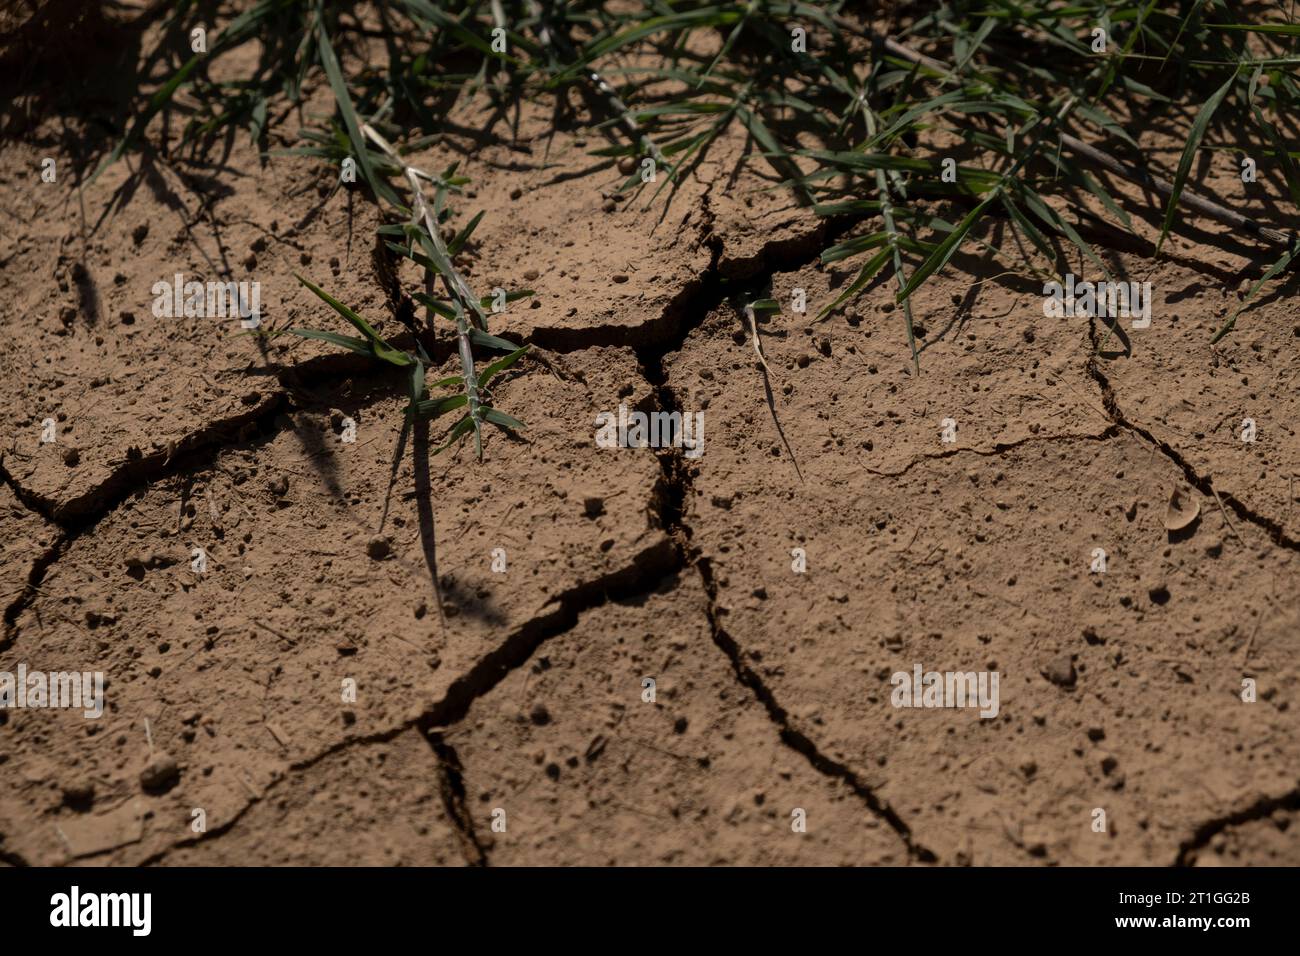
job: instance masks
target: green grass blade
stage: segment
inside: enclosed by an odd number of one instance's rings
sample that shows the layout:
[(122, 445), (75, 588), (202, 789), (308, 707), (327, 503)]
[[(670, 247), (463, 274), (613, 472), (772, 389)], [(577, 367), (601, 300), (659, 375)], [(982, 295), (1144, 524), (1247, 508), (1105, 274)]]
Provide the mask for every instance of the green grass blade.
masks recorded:
[(362, 333), (371, 344), (376, 357), (401, 367), (405, 367), (414, 361), (411, 356), (392, 347), (372, 328), (366, 320), (349, 307), (340, 302), (310, 281), (295, 273), (296, 278)]
[(909, 279), (906, 285), (896, 296), (896, 302), (902, 303), (932, 274), (943, 267), (955, 253), (966, 235), (994, 200), (1002, 193), (998, 188), (994, 193), (977, 205), (953, 230)]
[(354, 337), (320, 330), (294, 328), (287, 330), (292, 334), (305, 338), (322, 340), (351, 350), (374, 358), (374, 352), (369, 341)]
[(861, 269), (852, 283), (830, 304), (819, 313), (815, 320), (821, 321), (864, 288), (880, 270), (891, 255), (893, 250), (886, 246), (878, 251)]
[(524, 430), (526, 427), (522, 422), (492, 407), (484, 407), (483, 412), (484, 420), (504, 429), (518, 431)]
[(1235, 70), (1233, 75), (1211, 96), (1201, 108), (1193, 123), (1174, 178), (1156, 250), (1158, 255), (1176, 217), (1178, 202), (1184, 189), (1198, 147), (1215, 112), (1236, 79)]
[(1267, 121), (1258, 107), (1254, 107), (1253, 112), (1257, 123), (1265, 132), (1273, 148), (1275, 154), (1281, 162), (1284, 178), (1293, 203), (1300, 209), (1300, 174), (1286, 146), (1273, 124)]
[(498, 349), (510, 352), (518, 350), (519, 346), (504, 339), (481, 331), (472, 327), (469, 331), (470, 341), (474, 344), (486, 348)]
[(454, 238), (447, 248), (450, 255), (455, 256), (466, 244), (474, 231), (485, 215), (485, 211), (480, 211)]
[(477, 431), (478, 426), (471, 416), (467, 415), (460, 419), (452, 430), (446, 443), (433, 451), (433, 455), (439, 454), (451, 447), (471, 430)]
[(1207, 28), (1216, 30), (1248, 32), (1300, 37), (1300, 24), (1273, 24), (1203, 24)]
[(415, 406), (415, 414), (422, 418), (433, 419), (457, 408), (466, 406), (468, 399), (464, 393), (455, 395), (447, 396), (436, 399), (420, 401)]
[(525, 345), (508, 355), (486, 366), (479, 380), (480, 387), (486, 387), (491, 379), (517, 362), (528, 350), (529, 346)]
[(456, 319), (456, 312), (450, 303), (436, 299), (423, 292), (416, 292), (411, 295), (413, 299), (443, 317), (452, 320)]
[(1238, 317), (1265, 284), (1288, 267), (1299, 250), (1291, 248), (1269, 267), (1263, 276), (1252, 288), (1239, 307), (1216, 333), (1211, 340), (1211, 344), (1216, 343), (1228, 333), (1234, 327)]
[(380, 178), (373, 166), (347, 86), (324, 24), (323, 4), (317, 3), (318, 46), (321, 61), (347, 131), (359, 167), (375, 195), (400, 208), (402, 203), (388, 183)]

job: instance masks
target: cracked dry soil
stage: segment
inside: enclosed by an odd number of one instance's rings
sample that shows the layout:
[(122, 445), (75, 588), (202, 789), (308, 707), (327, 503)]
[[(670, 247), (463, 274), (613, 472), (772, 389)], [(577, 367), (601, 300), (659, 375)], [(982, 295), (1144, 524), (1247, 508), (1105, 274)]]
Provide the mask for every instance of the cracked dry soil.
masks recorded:
[[(584, 123), (551, 131), (547, 104), (524, 104), (518, 138), (478, 132), (471, 103), (423, 158), (433, 167), (459, 156), (474, 184), (456, 219), (489, 209), (464, 264), (472, 283), (537, 289), (492, 330), (536, 347), (496, 388), (496, 403), (528, 422), (523, 438), (490, 435), (482, 464), (465, 447), (431, 458), (442, 432), (419, 429), (387, 492), (405, 386), (396, 377), (307, 341), (257, 343), (216, 320), (152, 317), (150, 286), (179, 272), (212, 278), (230, 268), (260, 279), (271, 326), (330, 326), (323, 309), (291, 276), (301, 270), (401, 341), (395, 313), (420, 276), (372, 247), (378, 215), (363, 193), (332, 189), (329, 170), (233, 144), (215, 173), (195, 174), (142, 155), (120, 162), (91, 187), (28, 185), (41, 156), (69, 146), (57, 123), (41, 122), (0, 146), (0, 212), (17, 227), (0, 248), (5, 420), (0, 461), (0, 670), (103, 670), (108, 709), (97, 721), (62, 710), (0, 710), (0, 859), (9, 864), (1264, 864), (1300, 863), (1300, 737), (1295, 707), (1299, 635), (1295, 321), (1283, 298), (1263, 303), (1219, 349), (1204, 345), (1231, 292), (1206, 272), (1246, 268), (1198, 234), (1159, 263), (1110, 247), (1111, 265), (1152, 278), (1156, 321), (1120, 352), (1084, 319), (1043, 319), (1038, 288), (966, 253), (915, 296), (924, 352), (918, 378), (886, 283), (819, 324), (811, 316), (853, 273), (817, 264), (828, 239), (864, 224), (820, 221), (738, 162), (746, 144), (725, 138), (665, 204), (607, 200), (622, 176), (591, 161)], [(919, 663), (932, 670), (997, 670), (1000, 712), (893, 708), (889, 675)], [(705, 413), (704, 454), (595, 447), (595, 415), (618, 408)], [(742, 303), (767, 294), (788, 305), (759, 326), (770, 375), (757, 366)], [(1175, 536), (1161, 522), (1173, 488), (1190, 489), (1201, 517)], [(146, 790), (140, 774), (161, 751), (176, 759), (176, 773)], [(1233, 424), (1248, 415), (1260, 423), (1255, 444), (1237, 442)], [(996, 248), (1005, 225), (991, 220), (978, 238)], [(803, 316), (787, 307), (798, 287), (815, 306)], [(957, 421), (957, 443), (940, 443), (941, 419)], [(1094, 547), (1108, 554), (1106, 574), (1089, 573)], [(208, 553), (206, 574), (191, 570), (191, 548)], [(40, 442), (45, 418), (57, 420), (58, 441)], [(357, 422), (356, 443), (340, 441), (343, 418)], [(1242, 679), (1257, 681), (1258, 701), (1241, 701)]]

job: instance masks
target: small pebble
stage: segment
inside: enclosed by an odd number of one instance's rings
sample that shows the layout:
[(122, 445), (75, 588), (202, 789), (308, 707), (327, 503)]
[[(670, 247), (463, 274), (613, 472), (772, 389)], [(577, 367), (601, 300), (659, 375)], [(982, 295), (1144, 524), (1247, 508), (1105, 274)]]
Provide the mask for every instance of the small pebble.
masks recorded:
[(1068, 654), (1061, 654), (1049, 661), (1042, 669), (1043, 676), (1054, 684), (1066, 688), (1073, 687), (1077, 676), (1072, 660)]
[(153, 792), (165, 790), (178, 780), (180, 772), (176, 759), (164, 752), (158, 752), (140, 774), (140, 781), (143, 788), (147, 791)]

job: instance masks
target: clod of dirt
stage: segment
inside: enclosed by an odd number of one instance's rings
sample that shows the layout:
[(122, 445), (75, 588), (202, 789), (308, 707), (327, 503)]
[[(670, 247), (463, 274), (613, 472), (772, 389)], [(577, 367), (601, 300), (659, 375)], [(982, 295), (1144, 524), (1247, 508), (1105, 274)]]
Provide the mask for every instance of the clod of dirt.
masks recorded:
[(179, 779), (180, 769), (176, 759), (164, 752), (158, 752), (140, 774), (141, 785), (145, 791), (153, 793), (162, 792), (170, 788)]
[(87, 626), (92, 630), (104, 625), (112, 625), (117, 623), (117, 616), (112, 613), (101, 612), (93, 610), (87, 610), (84, 616)]
[(1064, 688), (1072, 688), (1075, 684), (1077, 675), (1071, 657), (1067, 654), (1062, 654), (1053, 658), (1045, 664), (1041, 671), (1042, 675), (1052, 683)]
[(90, 809), (95, 795), (95, 786), (93, 781), (82, 779), (71, 782), (63, 787), (62, 796), (63, 804), (75, 810), (83, 812)]
[(545, 705), (539, 702), (533, 706), (530, 712), (530, 719), (532, 723), (539, 726), (543, 726), (549, 723), (551, 718), (548, 710)]
[(387, 537), (380, 535), (376, 535), (370, 539), (367, 545), (367, 553), (372, 560), (383, 560), (391, 556), (391, 542)]
[(584, 514), (589, 518), (596, 518), (604, 513), (604, 499), (597, 496), (589, 496), (584, 498)]
[(1199, 504), (1181, 488), (1175, 488), (1171, 494), (1167, 507), (1164, 522), (1165, 529), (1169, 531), (1179, 531), (1185, 529), (1195, 521), (1199, 514)]
[(1170, 600), (1170, 593), (1167, 587), (1163, 584), (1159, 584), (1152, 587), (1148, 590), (1148, 596), (1153, 603), (1159, 605), (1164, 605)]
[(617, 165), (620, 173), (624, 175), (631, 175), (636, 169), (637, 164), (635, 158), (628, 156), (619, 160)]
[(63, 460), (68, 467), (76, 467), (80, 462), (80, 451), (73, 447), (63, 449)]
[(276, 498), (282, 498), (287, 494), (289, 486), (289, 478), (282, 474), (268, 480), (267, 487)]
[(177, 558), (163, 551), (153, 551), (147, 555), (138, 553), (127, 556), (124, 560), (125, 565), (131, 570), (142, 574), (143, 570), (164, 568), (177, 564)]

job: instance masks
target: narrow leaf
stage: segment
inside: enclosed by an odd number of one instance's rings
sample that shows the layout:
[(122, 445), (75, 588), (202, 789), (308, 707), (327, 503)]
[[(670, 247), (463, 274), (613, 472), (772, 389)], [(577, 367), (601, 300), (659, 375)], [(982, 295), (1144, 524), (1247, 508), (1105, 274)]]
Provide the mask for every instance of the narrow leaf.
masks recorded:
[(1156, 250), (1158, 255), (1171, 228), (1177, 212), (1177, 205), (1182, 193), (1198, 147), (1215, 112), (1235, 80), (1236, 76), (1235, 70), (1225, 83), (1202, 106), (1193, 123), (1175, 175)]

